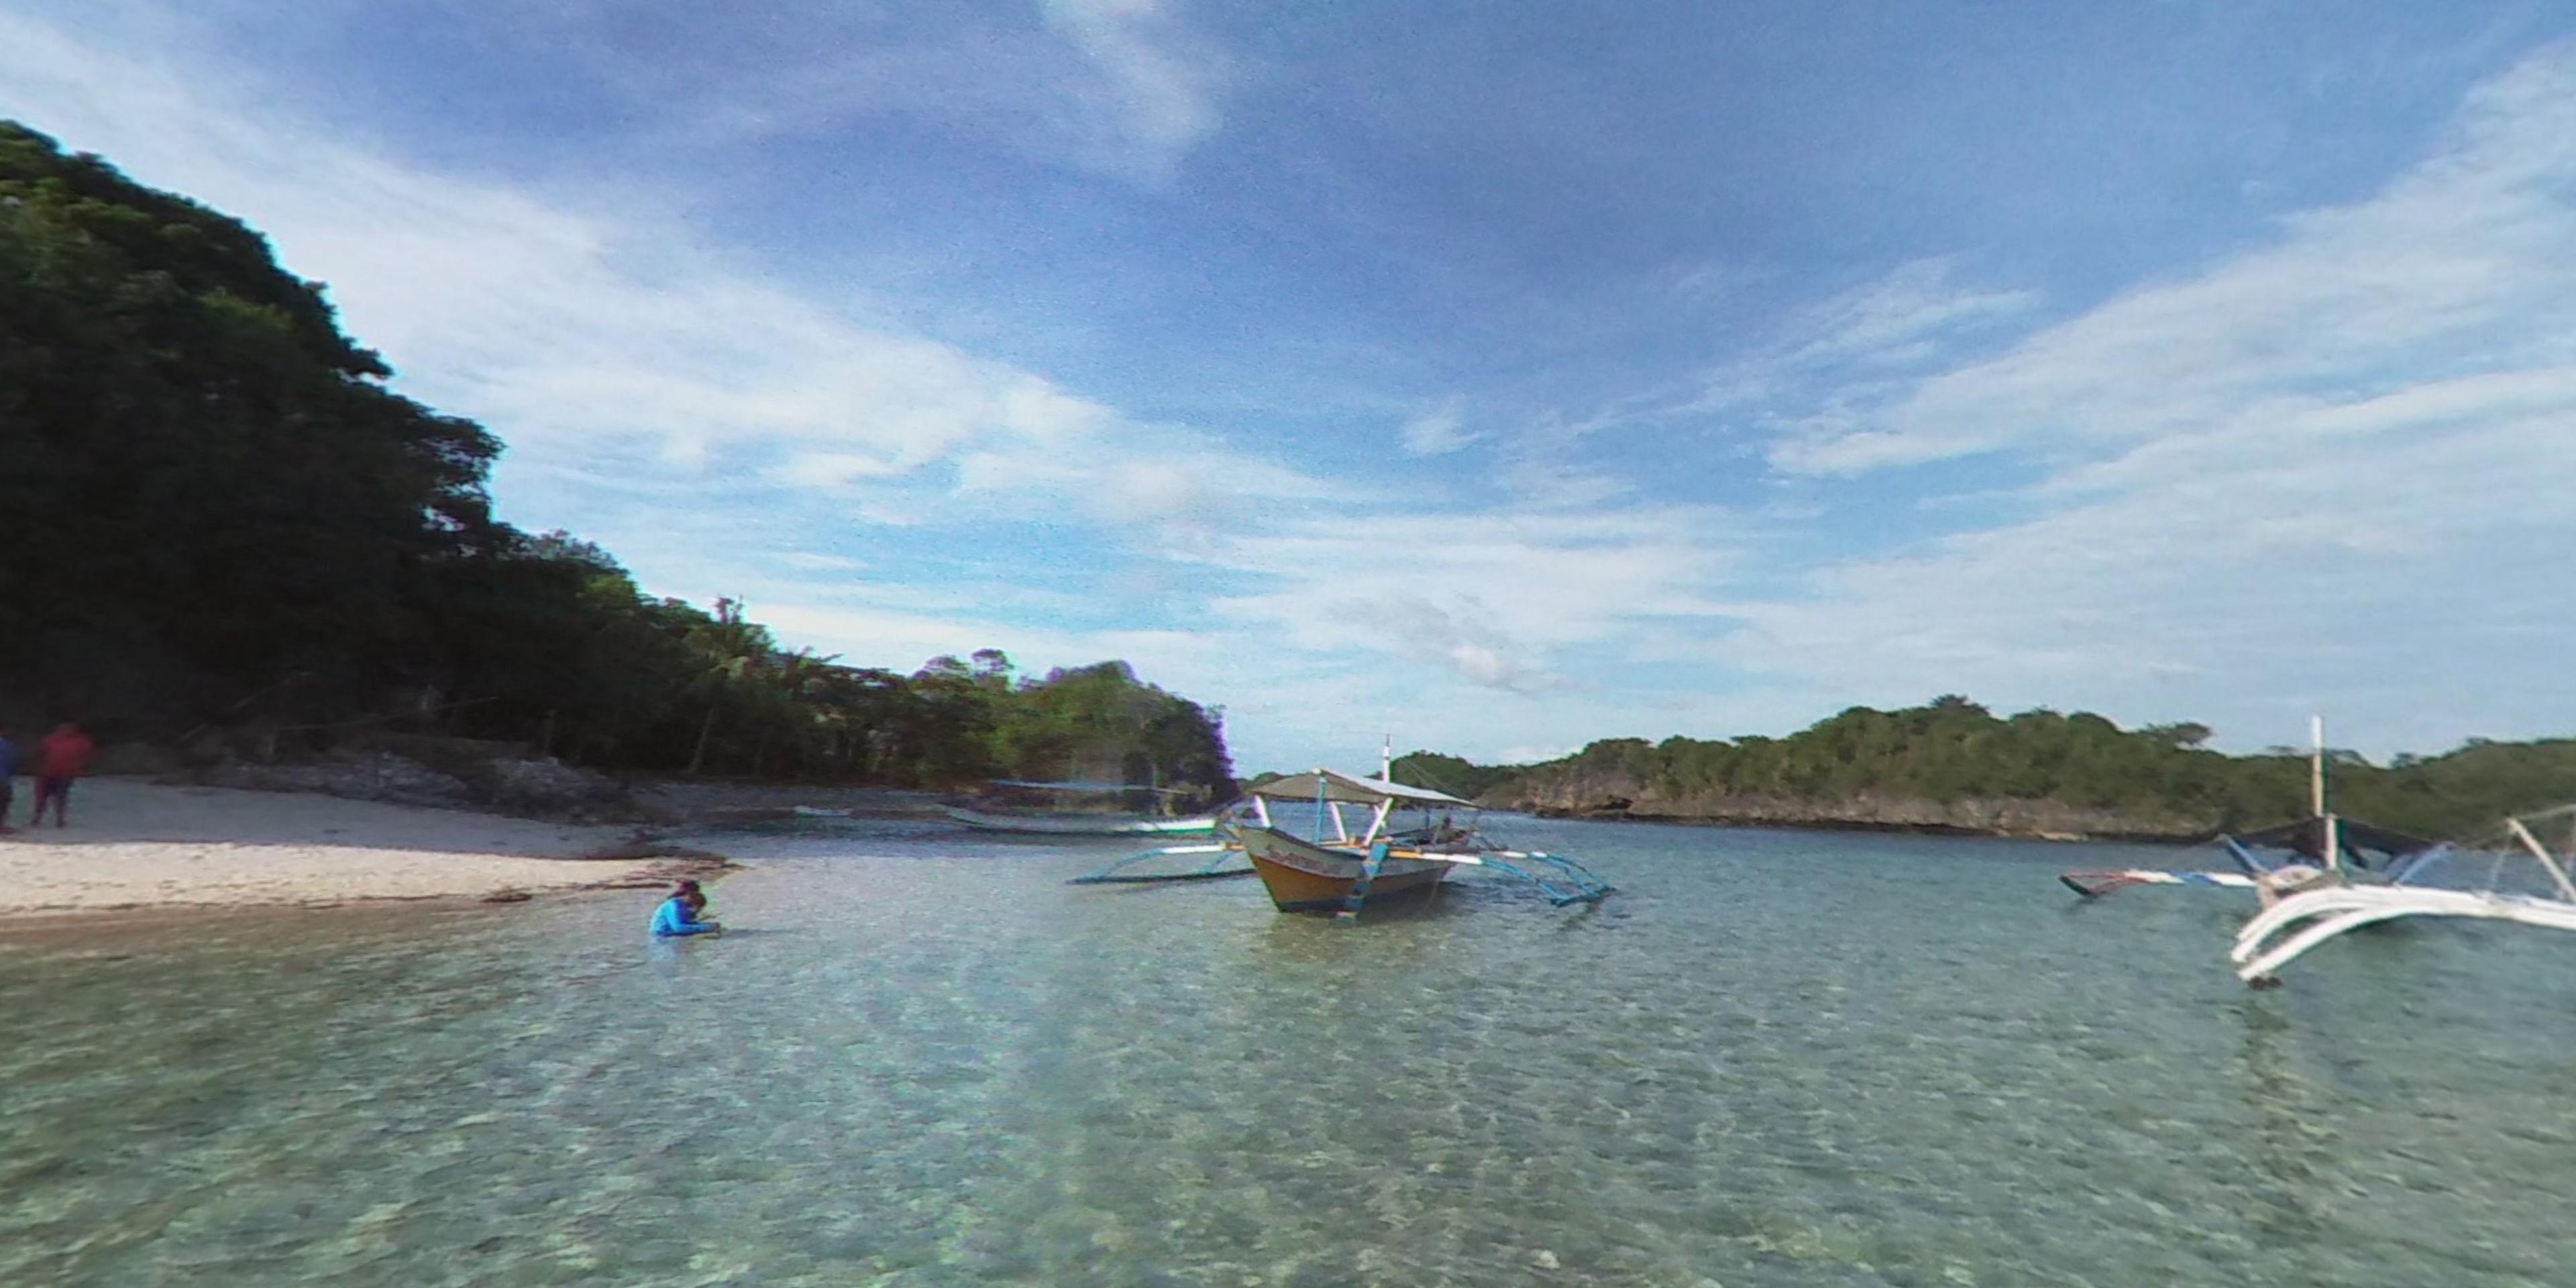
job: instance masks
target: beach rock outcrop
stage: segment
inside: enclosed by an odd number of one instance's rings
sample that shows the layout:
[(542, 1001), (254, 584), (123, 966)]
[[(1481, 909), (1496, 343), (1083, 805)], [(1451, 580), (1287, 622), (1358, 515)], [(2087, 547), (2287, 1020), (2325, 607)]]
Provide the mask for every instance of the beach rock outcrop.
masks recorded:
[(1756, 826), (1905, 831), (2065, 839), (2204, 840), (2218, 829), (2218, 819), (2171, 813), (2095, 808), (2047, 799), (1964, 797), (1947, 801), (1865, 792), (1829, 798), (1745, 794), (1671, 793), (1650, 782), (1615, 772), (1563, 772), (1527, 775), (1481, 798), (1479, 804), (1546, 816)]
[(350, 799), (458, 809), (476, 804), (472, 790), (463, 780), (386, 751), (351, 750), (332, 753), (315, 760), (268, 764), (229, 760), (199, 772), (195, 780), (207, 785), (252, 790), (320, 793)]
[(311, 756), (272, 762), (234, 758), (220, 759), (185, 776), (203, 785), (272, 791), (311, 792), (352, 799), (432, 807), (474, 809), (547, 820), (581, 823), (634, 821), (652, 816), (619, 780), (530, 753), (519, 744), (417, 735), (374, 734)]

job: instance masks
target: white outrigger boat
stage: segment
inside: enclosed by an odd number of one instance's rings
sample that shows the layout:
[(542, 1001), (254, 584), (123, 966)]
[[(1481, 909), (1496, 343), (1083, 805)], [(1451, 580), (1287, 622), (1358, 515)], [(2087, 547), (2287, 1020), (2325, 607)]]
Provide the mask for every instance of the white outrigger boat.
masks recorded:
[[(1070, 837), (1173, 837), (1214, 835), (1220, 815), (1161, 816), (1055, 809), (991, 809), (962, 806), (945, 810), (951, 820), (980, 831), (1011, 834)], [(992, 787), (1017, 795), (1045, 797), (1116, 797), (1143, 793), (1162, 803), (1181, 793), (1169, 788), (1111, 783), (995, 780)]]
[[(2427, 852), (2390, 883), (2369, 886), (2337, 885), (2291, 894), (2270, 905), (2240, 932), (2230, 955), (2240, 979), (2257, 986), (2278, 982), (2276, 971), (2302, 955), (2353, 929), (2404, 918), (2425, 916), (2495, 920), (2576, 932), (2576, 880), (2571, 882), (2569, 856), (2553, 853), (2539, 838), (2539, 826), (2554, 822), (2576, 824), (2576, 804), (2526, 816), (2509, 817), (2498, 835), (2470, 846), (2441, 846)], [(2435, 875), (2476, 867), (2484, 859), (2485, 874), (2477, 888), (2445, 888), (2428, 884)]]
[[(1530, 883), (1555, 906), (1596, 902), (1614, 891), (1608, 883), (1573, 860), (1546, 852), (1509, 849), (1485, 836), (1476, 822), (1474, 803), (1430, 789), (1318, 769), (1266, 782), (1247, 793), (1248, 809), (1239, 809), (1226, 822), (1219, 844), (1174, 846), (1135, 855), (1073, 884), (1148, 883), (1258, 874), (1278, 911), (1355, 915), (1364, 907), (1431, 892), (1453, 869), (1479, 867)], [(1160, 857), (1212, 855), (1197, 870), (1167, 875), (1124, 872), (1125, 868)], [(1302, 835), (1282, 825), (1282, 816), (1313, 806), (1311, 834)], [(1418, 811), (1423, 817), (1411, 827), (1395, 826), (1397, 810)], [(1225, 868), (1226, 856), (1240, 853), (1248, 864)], [(1345, 806), (1361, 812), (1356, 827)]]
[(1005, 814), (953, 806), (944, 812), (951, 820), (980, 831), (1031, 835), (1115, 837), (1212, 835), (1218, 824), (1214, 816), (1195, 816), (1164, 819), (1092, 815), (1070, 812), (1042, 814)]
[(2217, 839), (2235, 865), (2235, 871), (2178, 871), (2148, 868), (2061, 872), (2059, 881), (2080, 895), (2093, 899), (2142, 884), (2252, 890), (2268, 905), (2278, 897), (2317, 886), (2395, 881), (2437, 846), (2431, 841), (2338, 816), (2329, 807), (2322, 717), (2312, 719), (2311, 816), (2256, 832), (2222, 835)]

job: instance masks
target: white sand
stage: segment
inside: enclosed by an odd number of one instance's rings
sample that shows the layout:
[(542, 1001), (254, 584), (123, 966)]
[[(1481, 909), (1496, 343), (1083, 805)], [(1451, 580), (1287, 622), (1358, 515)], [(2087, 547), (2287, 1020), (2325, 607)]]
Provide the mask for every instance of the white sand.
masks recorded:
[(92, 778), (74, 786), (69, 828), (26, 826), (33, 784), (21, 778), (0, 842), (0, 915), (146, 907), (329, 904), (358, 900), (482, 896), (503, 890), (542, 891), (648, 878), (669, 867), (669, 859), (585, 859), (585, 855), (633, 848), (628, 828), (556, 825), (465, 812), (343, 800), (334, 797), (158, 785), (131, 779)]

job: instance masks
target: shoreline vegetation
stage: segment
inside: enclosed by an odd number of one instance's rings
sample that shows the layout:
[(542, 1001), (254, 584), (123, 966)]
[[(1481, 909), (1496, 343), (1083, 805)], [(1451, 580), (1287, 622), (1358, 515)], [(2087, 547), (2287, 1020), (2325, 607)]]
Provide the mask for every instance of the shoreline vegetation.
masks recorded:
[[(2124, 729), (2099, 715), (2036, 710), (2005, 717), (1953, 694), (1919, 707), (1888, 711), (1857, 706), (1784, 738), (1600, 740), (1560, 760), (1489, 767), (1433, 752), (1412, 752), (1393, 765), (1398, 780), (1469, 797), (1484, 806), (1566, 818), (2164, 843), (2204, 843), (2218, 834), (2296, 820), (2309, 812), (2310, 752), (2285, 746), (2234, 756), (2206, 748), (2209, 728), (2191, 723)], [(2457, 836), (2505, 816), (2576, 799), (2576, 739), (2512, 743), (2475, 740), (2442, 756), (2398, 756), (2383, 767), (2347, 750), (2329, 752), (2337, 812), (2419, 836)]]
[(732, 597), (707, 607), (646, 593), (608, 551), (563, 531), (529, 534), (495, 518), (486, 482), (503, 445), (481, 426), (394, 393), (386, 360), (343, 332), (321, 286), (283, 270), (261, 233), (187, 198), (149, 188), (20, 124), (0, 124), (0, 429), (0, 511), (19, 517), (10, 534), (11, 610), (0, 616), (0, 718), (21, 735), (77, 719), (101, 742), (100, 772), (185, 773), (204, 785), (301, 789), (582, 821), (620, 819), (636, 775), (751, 779), (822, 787), (943, 788), (1003, 777), (1155, 782), (1212, 803), (1234, 788), (1220, 714), (1142, 680), (1122, 661), (1022, 675), (998, 649), (936, 657), (908, 673), (785, 648)]

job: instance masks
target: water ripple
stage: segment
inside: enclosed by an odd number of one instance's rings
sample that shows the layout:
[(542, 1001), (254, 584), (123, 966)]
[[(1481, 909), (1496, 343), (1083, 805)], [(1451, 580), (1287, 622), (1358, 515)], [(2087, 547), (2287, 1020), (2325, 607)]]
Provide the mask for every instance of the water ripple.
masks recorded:
[(1511, 888), (1465, 883), (1425, 906), (1348, 925), (1272, 914), (1252, 884), (1068, 891), (1100, 853), (824, 826), (751, 840), (771, 861), (718, 887), (719, 914), (752, 932), (711, 943), (644, 944), (642, 899), (550, 902), (504, 912), (227, 922), (190, 940), (95, 952), (1, 945), (0, 1281), (13, 1285), (447, 1284), (1614, 1285), (2379, 1285), (2556, 1283), (2576, 1247), (2558, 1200), (2576, 1180), (2575, 1040), (2551, 1021), (2576, 1005), (2576, 943), (2485, 927), (2408, 927), (2319, 951), (2282, 992), (2248, 995), (2224, 969), (2225, 896), (2155, 890), (2074, 908), (2051, 875), (2136, 857), (2003, 843), (1533, 824), (1536, 841), (1588, 857), (1625, 892), (1600, 909), (1558, 910)]

